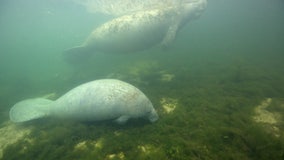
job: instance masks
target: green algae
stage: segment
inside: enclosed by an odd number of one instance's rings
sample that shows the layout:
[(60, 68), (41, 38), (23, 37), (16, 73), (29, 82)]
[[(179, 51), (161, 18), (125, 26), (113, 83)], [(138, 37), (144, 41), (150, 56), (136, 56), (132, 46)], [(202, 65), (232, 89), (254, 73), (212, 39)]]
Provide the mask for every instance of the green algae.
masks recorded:
[[(281, 97), (282, 88), (275, 90), (269, 86), (279, 85), (283, 82), (272, 80), (265, 74), (249, 68), (229, 67), (228, 71), (220, 73), (218, 67), (211, 70), (205, 70), (198, 68), (179, 69), (172, 67), (167, 67), (159, 63), (154, 65), (152, 60), (149, 65), (145, 62), (138, 63), (135, 69), (130, 72), (123, 66), (119, 73), (119, 78), (129, 82), (141, 89), (152, 101), (160, 116), (159, 120), (154, 124), (141, 120), (133, 120), (122, 126), (107, 122), (86, 123), (47, 119), (35, 121), (22, 125), (34, 126), (30, 134), (21, 140), (8, 146), (3, 152), (3, 159), (15, 160), (20, 159), (42, 159), (47, 160), (51, 159), (66, 160), (80, 159), (84, 160), (95, 159), (163, 159), (167, 160), (210, 159), (283, 159), (284, 141), (282, 133), (278, 138), (266, 131), (263, 125), (253, 121), (254, 109), (264, 99), (268, 97)], [(270, 111), (283, 113), (283, 98), (272, 102)], [(170, 99), (166, 103), (175, 103), (175, 108), (171, 113), (164, 112), (162, 100), (166, 98)], [(167, 73), (174, 74), (175, 78), (170, 81), (161, 81), (161, 75), (166, 69)], [(278, 127), (283, 130), (283, 122), (279, 122)]]

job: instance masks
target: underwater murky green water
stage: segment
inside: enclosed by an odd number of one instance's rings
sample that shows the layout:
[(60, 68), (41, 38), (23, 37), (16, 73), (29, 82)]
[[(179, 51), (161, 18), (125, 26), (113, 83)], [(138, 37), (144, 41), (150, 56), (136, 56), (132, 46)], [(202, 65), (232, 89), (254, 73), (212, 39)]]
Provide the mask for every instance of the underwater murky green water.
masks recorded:
[[(225, 159), (284, 159), (283, 119), (284, 103), (284, 2), (280, 0), (257, 0), (245, 1), (221, 0), (209, 1), (207, 8), (200, 18), (191, 22), (179, 31), (174, 42), (165, 50), (158, 46), (133, 54), (96, 54), (84, 62), (70, 65), (64, 61), (62, 54), (64, 50), (82, 43), (94, 27), (112, 18), (111, 17), (87, 12), (84, 7), (71, 1), (4, 0), (0, 2), (0, 107), (1, 114), (0, 143), (0, 157), (4, 160), (23, 159), (85, 159)], [(9, 121), (9, 109), (20, 100), (37, 97), (44, 97), (54, 100), (79, 84), (102, 78), (113, 78), (122, 80), (135, 86), (145, 93), (152, 102), (160, 117), (158, 121), (152, 124), (139, 119), (130, 121), (125, 125), (118, 125), (108, 121), (88, 123), (47, 118), (20, 124), (15, 124)]]

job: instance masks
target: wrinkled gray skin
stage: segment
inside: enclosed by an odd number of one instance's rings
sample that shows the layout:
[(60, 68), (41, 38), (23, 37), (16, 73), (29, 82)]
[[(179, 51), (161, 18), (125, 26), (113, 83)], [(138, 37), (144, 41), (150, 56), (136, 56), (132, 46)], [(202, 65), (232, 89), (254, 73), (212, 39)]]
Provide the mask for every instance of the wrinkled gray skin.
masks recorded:
[(155, 122), (159, 118), (152, 104), (149, 100), (140, 90), (133, 86), (120, 80), (110, 79), (104, 79), (100, 80), (97, 80), (83, 84), (71, 90), (61, 97), (54, 101), (42, 98), (29, 99), (18, 102), (9, 111), (11, 121), (16, 122), (23, 122), (44, 117), (56, 117), (66, 119), (70, 119), (82, 121), (91, 121), (114, 120), (121, 125), (131, 118), (146, 118), (151, 122)]
[(121, 124), (125, 123), (128, 119), (132, 118), (136, 118), (143, 117), (153, 122), (157, 120), (158, 116), (152, 104), (149, 100), (140, 90), (129, 84), (118, 80), (110, 79), (106, 79), (102, 80), (98, 80), (87, 83), (79, 86), (73, 89), (55, 101), (55, 106), (51, 114), (59, 117), (76, 119), (80, 120), (89, 121), (95, 121), (115, 119), (117, 123)]
[(132, 53), (149, 48), (157, 44), (161, 44), (161, 46), (167, 47), (175, 38), (178, 31), (188, 22), (200, 16), (206, 6), (207, 2), (206, 0), (197, 0), (195, 1), (186, 1), (179, 5), (141, 11), (119, 17), (107, 22), (96, 28), (95, 28), (82, 45), (66, 50), (64, 55), (67, 61), (75, 61), (86, 60), (90, 55), (98, 52), (115, 54), (120, 53)]

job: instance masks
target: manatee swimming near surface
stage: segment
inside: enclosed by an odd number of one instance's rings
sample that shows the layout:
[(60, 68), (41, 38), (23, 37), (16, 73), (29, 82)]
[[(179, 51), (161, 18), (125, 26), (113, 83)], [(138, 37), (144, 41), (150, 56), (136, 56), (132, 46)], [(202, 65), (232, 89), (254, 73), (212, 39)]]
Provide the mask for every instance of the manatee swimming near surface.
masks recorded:
[(205, 0), (186, 0), (180, 5), (146, 10), (140, 11), (126, 15), (121, 16), (109, 21), (94, 29), (83, 44), (67, 50), (64, 54), (65, 58), (69, 61), (79, 61), (87, 58), (92, 54), (97, 52), (108, 53), (130, 53), (143, 50), (151, 47), (155, 45), (160, 44), (167, 47), (169, 43), (175, 39), (177, 31), (189, 21), (199, 16), (206, 7), (207, 1)]
[(155, 122), (159, 118), (157, 113), (149, 99), (137, 88), (125, 82), (114, 79), (102, 79), (89, 82), (78, 86), (68, 92), (56, 100), (54, 101), (42, 98), (29, 99), (18, 102), (11, 108), (9, 113), (11, 122), (23, 122), (44, 117), (55, 117), (83, 121), (90, 121), (113, 120), (120, 124), (124, 124), (129, 119), (142, 117), (147, 119), (151, 122)]

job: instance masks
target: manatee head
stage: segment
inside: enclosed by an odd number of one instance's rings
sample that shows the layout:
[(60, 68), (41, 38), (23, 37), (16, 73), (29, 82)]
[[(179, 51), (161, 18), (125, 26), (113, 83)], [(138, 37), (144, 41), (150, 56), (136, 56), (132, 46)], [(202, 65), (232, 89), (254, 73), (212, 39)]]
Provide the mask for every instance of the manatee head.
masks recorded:
[[(159, 118), (158, 114), (157, 113), (150, 100), (145, 96), (143, 99), (144, 99), (142, 103), (141, 102), (140, 110), (138, 111), (139, 110), (135, 110), (139, 112), (140, 112), (140, 117), (142, 117), (147, 120), (148, 120), (153, 123), (154, 122), (158, 120)], [(144, 107), (141, 107), (142, 106)]]
[(153, 123), (154, 122), (158, 120), (159, 118), (159, 117), (155, 109), (153, 107), (151, 111), (147, 113), (146, 117), (149, 121)]
[[(129, 116), (129, 118), (143, 118), (150, 121), (150, 122), (154, 122), (158, 120), (159, 118), (159, 117), (156, 111), (151, 102), (144, 93), (142, 93), (139, 89), (134, 87), (135, 86), (129, 86), (131, 87), (127, 88), (128, 91), (125, 97), (126, 97), (125, 100), (123, 96), (122, 100), (124, 107), (123, 106), (124, 113), (122, 114), (125, 114)], [(126, 104), (123, 103), (126, 102)]]
[(154, 122), (158, 120), (159, 118), (159, 117), (154, 107), (153, 106), (153, 105), (149, 99), (145, 96), (145, 98), (142, 104), (143, 104), (144, 108), (143, 106), (143, 113), (144, 111), (143, 118), (146, 118), (144, 119), (148, 120), (153, 123)]

